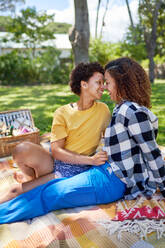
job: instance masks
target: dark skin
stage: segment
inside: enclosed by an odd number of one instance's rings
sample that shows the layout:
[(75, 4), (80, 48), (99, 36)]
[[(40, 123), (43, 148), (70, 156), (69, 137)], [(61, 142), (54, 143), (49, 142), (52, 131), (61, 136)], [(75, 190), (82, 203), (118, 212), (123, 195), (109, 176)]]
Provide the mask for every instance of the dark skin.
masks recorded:
[[(16, 163), (20, 165), (20, 168), (25, 175), (23, 179), (22, 183), (13, 185), (9, 192), (4, 195), (0, 197), (0, 203), (4, 202), (13, 198), (36, 187), (45, 183), (57, 177), (52, 173), (53, 169), (52, 164), (50, 165), (50, 160), (51, 155), (46, 152), (42, 147), (35, 147), (34, 145), (27, 148), (28, 156), (26, 155), (27, 161), (25, 161), (25, 156), (21, 157), (19, 152), (15, 159)], [(92, 156), (88, 156), (79, 154), (65, 149), (65, 138), (51, 143), (51, 147), (53, 158), (63, 161), (75, 164), (82, 164), (93, 165), (98, 166), (104, 163), (108, 159), (107, 152), (101, 151)], [(80, 98), (78, 102), (74, 104), (75, 108), (81, 111), (85, 110), (89, 108), (93, 105), (95, 101), (100, 99), (104, 90), (104, 79), (102, 74), (96, 71), (91, 78), (86, 82), (81, 80), (81, 91)], [(37, 160), (35, 155), (33, 158), (32, 154), (36, 154), (36, 150), (38, 151)], [(47, 170), (41, 172), (41, 168), (45, 168)], [(43, 165), (49, 165), (49, 170)], [(41, 158), (40, 162), (38, 162), (38, 158)], [(19, 174), (18, 177), (14, 177), (19, 180)], [(29, 156), (31, 158), (29, 161)]]

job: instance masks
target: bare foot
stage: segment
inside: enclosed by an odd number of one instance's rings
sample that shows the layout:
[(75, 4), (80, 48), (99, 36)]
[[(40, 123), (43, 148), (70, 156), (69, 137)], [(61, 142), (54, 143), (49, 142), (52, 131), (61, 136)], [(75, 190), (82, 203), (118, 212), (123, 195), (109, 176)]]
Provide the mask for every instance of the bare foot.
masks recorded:
[(1, 194), (0, 195), (0, 204), (4, 202), (8, 201), (14, 198), (23, 193), (22, 184), (15, 184), (13, 185), (12, 185), (11, 189), (8, 190), (8, 191)]
[(14, 172), (13, 175), (14, 179), (19, 183), (23, 183), (26, 182), (31, 180), (21, 172)]
[(11, 167), (8, 162), (9, 161), (0, 161), (0, 170), (6, 170), (11, 169)]

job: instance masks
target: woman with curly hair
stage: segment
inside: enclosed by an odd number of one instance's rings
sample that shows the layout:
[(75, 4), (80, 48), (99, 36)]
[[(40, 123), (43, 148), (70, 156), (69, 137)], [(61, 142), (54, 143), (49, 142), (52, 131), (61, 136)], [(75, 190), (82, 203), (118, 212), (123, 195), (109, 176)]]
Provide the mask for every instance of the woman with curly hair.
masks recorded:
[(73, 93), (79, 96), (78, 102), (70, 103), (59, 108), (55, 112), (52, 126), (51, 139), (51, 148), (53, 156), (55, 159), (55, 167), (56, 175), (60, 177), (66, 177), (73, 176), (88, 169), (93, 165), (99, 165), (104, 163), (107, 159), (107, 154), (101, 150), (98, 154), (94, 154), (99, 143), (101, 136), (104, 132), (110, 120), (110, 113), (107, 105), (95, 100), (100, 100), (104, 90), (104, 71), (100, 64), (95, 62), (96, 63), (86, 63), (88, 64), (81, 63), (73, 70), (70, 76), (70, 86)]
[[(110, 97), (116, 104), (112, 115), (112, 119), (105, 132), (105, 140), (104, 151), (108, 153), (108, 158), (107, 162), (101, 165), (96, 165), (85, 171), (79, 174), (69, 178), (61, 178), (52, 180), (47, 183), (36, 188), (0, 205), (0, 223), (9, 223), (15, 221), (23, 220), (45, 214), (53, 210), (89, 205), (109, 203), (122, 198), (129, 199), (133, 199), (142, 194), (149, 196), (155, 193), (158, 186), (161, 192), (165, 197), (165, 162), (162, 156), (155, 139), (158, 131), (158, 122), (156, 116), (148, 109), (150, 106), (150, 83), (147, 75), (143, 68), (135, 61), (129, 58), (119, 58), (108, 63), (105, 67), (105, 74), (106, 88), (109, 93)], [(34, 206), (38, 206), (37, 210)]]
[(110, 120), (110, 112), (107, 105), (95, 100), (100, 100), (104, 90), (104, 70), (100, 64), (96, 62), (92, 63), (81, 63), (71, 72), (70, 79), (70, 86), (73, 93), (79, 96), (78, 102), (66, 104), (55, 111), (53, 121), (51, 133), (51, 149), (52, 155), (40, 146), (29, 142), (23, 142), (16, 146), (13, 152), (13, 158), (22, 172), (16, 172), (14, 176), (15, 178), (20, 184), (13, 185), (9, 191), (5, 196), (0, 198), (0, 202), (8, 200), (39, 185), (57, 177), (68, 177), (76, 175), (88, 169), (93, 165), (98, 165), (103, 164), (107, 159), (107, 152), (101, 151), (95, 154), (96, 149), (99, 143), (101, 136), (104, 132)]
[(137, 62), (132, 59), (123, 57), (109, 62), (105, 67), (105, 78), (107, 90), (112, 100), (117, 103), (112, 115), (112, 119), (106, 130), (105, 137), (105, 146), (104, 150), (107, 151), (108, 156), (108, 160), (115, 175), (126, 184), (126, 190), (124, 194), (125, 199), (135, 199), (140, 193), (150, 197), (156, 190), (157, 186), (165, 197), (165, 162), (162, 157), (160, 151), (156, 142), (156, 138), (158, 130), (158, 118), (147, 108), (151, 108), (150, 97), (151, 91), (149, 79), (145, 71)]

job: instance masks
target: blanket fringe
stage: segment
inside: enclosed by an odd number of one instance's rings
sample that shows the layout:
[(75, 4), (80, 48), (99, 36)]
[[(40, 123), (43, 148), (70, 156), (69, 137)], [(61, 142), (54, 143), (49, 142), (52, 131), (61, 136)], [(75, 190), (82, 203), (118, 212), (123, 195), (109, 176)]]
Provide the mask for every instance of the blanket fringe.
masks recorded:
[(135, 219), (137, 220), (127, 220), (120, 222), (122, 221), (109, 221), (105, 220), (99, 221), (97, 223), (103, 226), (106, 230), (109, 235), (111, 235), (117, 233), (118, 239), (121, 240), (121, 236), (122, 232), (127, 232), (132, 233), (138, 235), (140, 239), (146, 239), (147, 241), (147, 235), (153, 232), (156, 232), (157, 236), (157, 239), (161, 239), (159, 238), (165, 237), (165, 221), (164, 219), (156, 220), (151, 220), (147, 219), (143, 220), (139, 220)]

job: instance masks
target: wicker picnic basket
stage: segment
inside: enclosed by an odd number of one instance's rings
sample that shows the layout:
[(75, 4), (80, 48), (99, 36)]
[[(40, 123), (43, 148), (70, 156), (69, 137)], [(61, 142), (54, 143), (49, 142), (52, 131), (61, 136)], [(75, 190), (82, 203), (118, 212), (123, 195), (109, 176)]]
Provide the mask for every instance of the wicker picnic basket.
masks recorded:
[(33, 131), (22, 134), (15, 136), (10, 136), (0, 137), (0, 157), (3, 157), (11, 155), (14, 147), (21, 142), (25, 141), (29, 141), (38, 144), (40, 143), (39, 129), (36, 128), (32, 117), (31, 112), (29, 109), (18, 109), (20, 110), (16, 110), (0, 112), (0, 121), (6, 122), (5, 123), (7, 127), (10, 127), (12, 123), (18, 120), (18, 119), (25, 120), (25, 122), (27, 122), (29, 127), (32, 128)]

